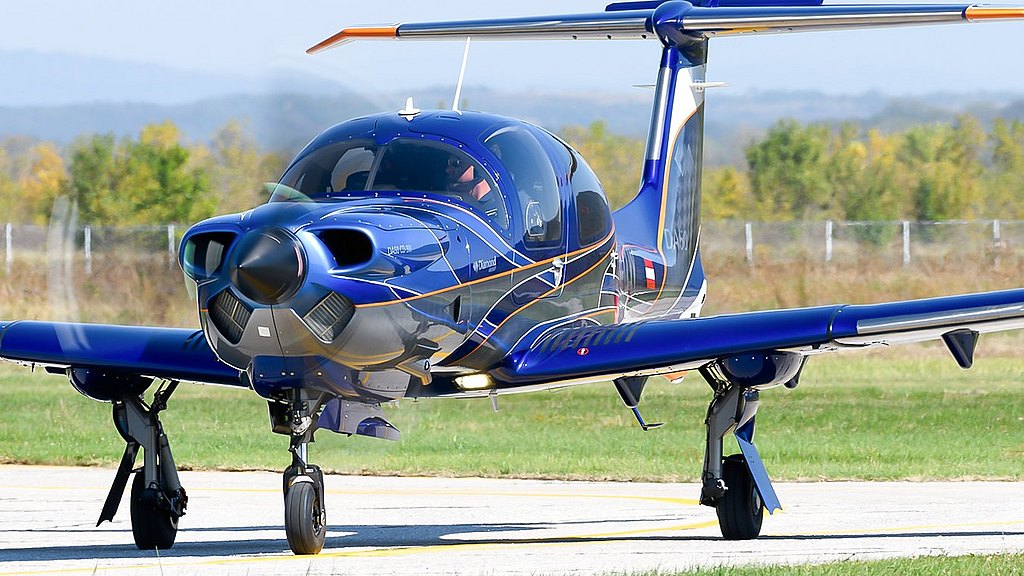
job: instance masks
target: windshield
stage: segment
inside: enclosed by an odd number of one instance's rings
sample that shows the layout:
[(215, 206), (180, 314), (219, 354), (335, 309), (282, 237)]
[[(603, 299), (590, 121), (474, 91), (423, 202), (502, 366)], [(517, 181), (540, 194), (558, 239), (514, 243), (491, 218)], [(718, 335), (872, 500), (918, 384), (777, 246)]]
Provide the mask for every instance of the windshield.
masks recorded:
[(368, 192), (389, 190), (443, 194), (460, 200), (481, 212), (492, 222), (502, 229), (508, 229), (509, 223), (506, 205), (490, 175), (477, 161), (455, 147), (437, 142), (399, 138), (384, 146), (377, 146), (373, 142), (355, 140), (330, 144), (314, 150), (298, 160), (282, 177), (278, 191), (271, 197), (271, 202), (294, 201), (321, 201), (369, 196)]
[(502, 127), (484, 139), (484, 144), (500, 161), (512, 179), (522, 213), (521, 217), (526, 229), (524, 239), (527, 246), (532, 248), (558, 245), (562, 238), (561, 201), (557, 178), (550, 159), (535, 136), (523, 126)]

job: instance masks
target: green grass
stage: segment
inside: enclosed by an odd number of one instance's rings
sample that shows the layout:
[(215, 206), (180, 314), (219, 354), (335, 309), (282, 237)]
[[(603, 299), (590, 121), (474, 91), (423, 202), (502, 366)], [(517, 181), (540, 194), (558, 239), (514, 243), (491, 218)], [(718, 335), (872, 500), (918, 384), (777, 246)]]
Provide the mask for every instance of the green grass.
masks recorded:
[(750, 567), (723, 567), (680, 572), (651, 572), (631, 573), (630, 576), (689, 576), (693, 575), (708, 576), (888, 576), (896, 574), (922, 576), (1000, 576), (1018, 575), (1024, 572), (1024, 555), (991, 555), (993, 556), (924, 557), (871, 561), (849, 561), (817, 565)]
[[(920, 357), (838, 356), (811, 359), (798, 390), (773, 389), (762, 394), (757, 439), (770, 473), (778, 480), (861, 479), (1024, 479), (1024, 363), (1012, 358), (980, 358), (972, 371), (960, 371), (951, 360), (931, 350)], [(407, 401), (386, 410), (404, 438), (398, 443), (319, 432), (310, 459), (332, 472), (419, 475), (465, 475), (628, 480), (695, 481), (702, 461), (703, 419), (711, 392), (695, 373), (678, 386), (659, 380), (649, 386), (641, 406), (648, 421), (667, 421), (665, 428), (643, 433), (608, 384), (500, 398), (500, 412), (493, 413), (488, 400), (441, 400)], [(110, 406), (80, 397), (62, 378), (5, 366), (0, 372), (0, 462), (79, 465), (114, 465), (124, 446), (110, 422)], [(179, 465), (184, 468), (283, 469), (289, 462), (286, 437), (271, 434), (265, 404), (249, 391), (182, 385), (162, 417)]]

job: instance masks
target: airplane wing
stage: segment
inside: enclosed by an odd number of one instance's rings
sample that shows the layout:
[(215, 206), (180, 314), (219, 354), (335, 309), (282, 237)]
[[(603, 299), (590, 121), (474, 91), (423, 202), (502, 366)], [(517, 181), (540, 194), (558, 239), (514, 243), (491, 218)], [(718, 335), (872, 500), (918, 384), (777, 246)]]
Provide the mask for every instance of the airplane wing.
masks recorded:
[(563, 330), (549, 335), (525, 349), (511, 354), (509, 364), (492, 372), (495, 380), (514, 385), (566, 381), (604, 380), (621, 377), (653, 375), (691, 370), (747, 354), (782, 352), (794, 352), (806, 357), (815, 354), (931, 340), (943, 339), (959, 364), (966, 369), (971, 366), (978, 333), (1024, 328), (1024, 288), (1003, 291), (866, 305), (839, 305), (742, 313), (695, 319), (657, 320), (607, 326)]
[(827, 5), (796, 6), (742, 5), (695, 6), (682, 2), (627, 2), (609, 5), (605, 12), (548, 16), (400, 24), (388, 26), (346, 28), (308, 49), (311, 54), (356, 40), (375, 39), (458, 39), (463, 38), (507, 40), (516, 39), (651, 39), (679, 34), (712, 36), (763, 33), (774, 33), (947, 23), (956, 23), (1008, 19), (1024, 19), (1024, 7), (996, 6), (980, 6), (971, 4)]
[(52, 370), (71, 368), (91, 368), (156, 378), (243, 387), (248, 386), (241, 381), (239, 371), (219, 361), (209, 346), (201, 331), (185, 329), (29, 321), (0, 322), (0, 358), (22, 364), (40, 365)]

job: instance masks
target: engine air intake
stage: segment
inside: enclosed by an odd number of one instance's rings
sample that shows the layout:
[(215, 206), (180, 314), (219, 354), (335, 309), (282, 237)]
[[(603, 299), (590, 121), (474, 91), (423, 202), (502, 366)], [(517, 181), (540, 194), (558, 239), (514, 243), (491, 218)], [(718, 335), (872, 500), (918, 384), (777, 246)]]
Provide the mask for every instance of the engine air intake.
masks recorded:
[(337, 293), (332, 292), (309, 311), (303, 319), (312, 332), (322, 341), (329, 343), (339, 336), (353, 316), (354, 307), (350, 301)]
[(229, 290), (224, 290), (209, 303), (209, 317), (217, 329), (231, 344), (239, 344), (245, 328), (253, 311)]
[(334, 229), (322, 231), (317, 234), (334, 258), (338, 268), (352, 268), (369, 262), (374, 257), (374, 246), (370, 236), (360, 230), (348, 229)]
[(208, 278), (218, 271), (222, 265), (227, 247), (231, 245), (237, 235), (229, 232), (212, 232), (197, 235), (189, 239), (185, 247), (185, 254), (182, 262), (184, 271), (193, 279), (198, 280)]

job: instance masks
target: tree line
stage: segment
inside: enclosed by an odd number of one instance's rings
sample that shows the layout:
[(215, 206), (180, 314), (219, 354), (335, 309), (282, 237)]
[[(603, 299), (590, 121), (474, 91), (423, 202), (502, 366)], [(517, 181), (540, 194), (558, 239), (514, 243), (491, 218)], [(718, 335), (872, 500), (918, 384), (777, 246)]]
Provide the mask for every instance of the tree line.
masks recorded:
[[(782, 120), (744, 148), (746, 165), (706, 168), (703, 175), (702, 213), (705, 219), (737, 219), (763, 221), (815, 220), (876, 221), (908, 220), (925, 221), (964, 219), (1024, 219), (1024, 122), (998, 119), (987, 129), (973, 116), (963, 115), (953, 124), (927, 124), (888, 134), (875, 130), (864, 130), (852, 123), (833, 126)], [(563, 135), (584, 154), (602, 179), (613, 205), (620, 206), (635, 194), (644, 142), (608, 133), (601, 122), (585, 128), (568, 128)]]
[[(1024, 123), (997, 120), (988, 128), (967, 114), (954, 123), (921, 125), (894, 134), (862, 129), (852, 123), (835, 126), (783, 120), (744, 147), (746, 165), (704, 169), (702, 210), (705, 218), (771, 221), (836, 219), (850, 221), (984, 219), (1024, 219)], [(65, 195), (77, 205), (82, 223), (120, 226), (159, 223), (189, 223), (220, 213), (244, 211), (266, 200), (262, 183), (279, 176), (291, 152), (263, 152), (241, 122), (228, 123), (206, 143), (186, 143), (178, 127), (167, 122), (145, 126), (137, 135), (118, 138), (109, 134), (84, 136), (65, 146), (13, 137), (0, 141), (0, 204), (5, 222), (46, 224), (56, 197)], [(581, 152), (599, 176), (614, 207), (621, 206), (635, 194), (645, 149), (643, 140), (611, 133), (603, 122), (584, 127), (574, 126), (561, 129), (561, 136)]]
[(219, 129), (208, 143), (186, 144), (178, 127), (169, 122), (144, 126), (137, 135), (118, 138), (111, 134), (84, 135), (63, 148), (51, 142), (35, 142), (12, 136), (0, 142), (0, 204), (3, 208), (2, 220), (18, 223), (47, 224), (56, 197), (65, 196), (77, 206), (80, 221), (87, 224), (119, 226), (194, 222), (221, 213), (245, 211), (267, 200), (262, 183), (278, 177), (287, 160), (287, 155), (261, 151), (242, 123), (232, 122)]

